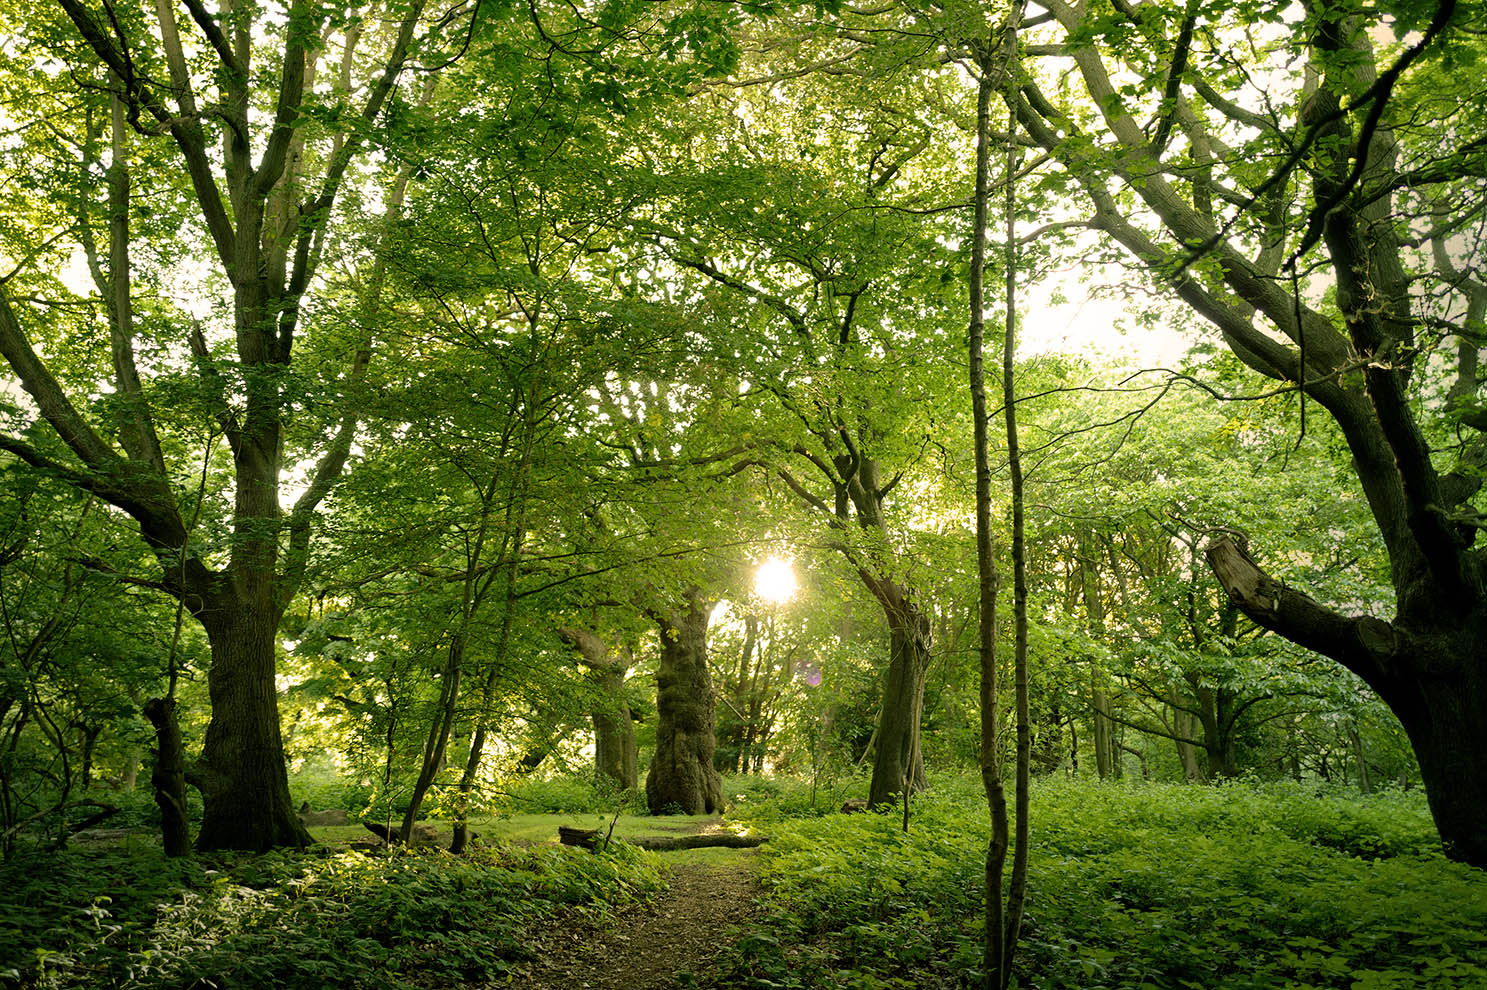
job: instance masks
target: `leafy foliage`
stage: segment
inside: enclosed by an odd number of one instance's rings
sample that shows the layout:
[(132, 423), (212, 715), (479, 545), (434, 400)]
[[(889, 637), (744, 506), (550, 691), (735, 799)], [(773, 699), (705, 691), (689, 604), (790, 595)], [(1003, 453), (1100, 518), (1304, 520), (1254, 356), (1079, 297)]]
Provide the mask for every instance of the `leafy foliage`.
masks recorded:
[[(1212, 788), (1159, 785), (1126, 786), (1045, 778), (1033, 792), (1032, 889), (1018, 976), (1019, 986), (1116, 988), (1407, 987), (1468, 988), (1482, 985), (1487, 944), (1487, 877), (1444, 859), (1419, 794), (1388, 793), (1367, 798), (1291, 785), (1238, 782)], [(763, 875), (771, 913), (763, 930), (741, 939), (713, 985), (756, 987), (944, 987), (972, 985), (979, 977), (981, 869), (987, 826), (975, 782), (968, 777), (915, 802), (911, 832), (905, 835), (896, 816), (866, 815), (771, 821)]]
[(500, 979), (528, 954), (520, 937), (525, 926), (568, 906), (608, 912), (648, 899), (664, 886), (655, 858), (627, 845), (597, 855), (565, 848), (522, 849), (502, 845), (468, 857), (411, 853), (383, 855), (325, 851), (319, 855), (285, 854), (216, 862), (164, 862), (136, 851), (56, 857), (46, 863), (18, 863), (5, 871), (0, 978), (46, 987), (154, 987), (179, 985), (396, 988), (441, 983), (474, 983)]

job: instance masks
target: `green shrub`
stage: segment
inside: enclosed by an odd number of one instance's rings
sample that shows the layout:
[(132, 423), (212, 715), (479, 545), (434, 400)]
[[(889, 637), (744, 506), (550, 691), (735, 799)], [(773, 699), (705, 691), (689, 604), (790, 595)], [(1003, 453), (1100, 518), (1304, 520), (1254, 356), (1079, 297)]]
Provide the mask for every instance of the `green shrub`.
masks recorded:
[(549, 778), (526, 777), (512, 782), (507, 787), (506, 800), (512, 810), (520, 813), (575, 814), (586, 813), (613, 814), (620, 805), (627, 811), (644, 811), (644, 795), (635, 791), (622, 792), (611, 779), (589, 775), (567, 775)]

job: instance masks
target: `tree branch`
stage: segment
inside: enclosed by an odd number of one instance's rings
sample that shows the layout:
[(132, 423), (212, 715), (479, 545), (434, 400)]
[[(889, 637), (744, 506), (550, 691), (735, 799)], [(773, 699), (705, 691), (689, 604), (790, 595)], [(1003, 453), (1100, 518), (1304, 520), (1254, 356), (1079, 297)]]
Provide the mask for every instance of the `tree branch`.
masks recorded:
[(1347, 616), (1326, 607), (1269, 576), (1231, 537), (1224, 536), (1210, 543), (1204, 552), (1211, 569), (1238, 608), (1258, 625), (1342, 664), (1376, 689), (1394, 676), (1393, 656), (1408, 651), (1408, 633), (1372, 616)]

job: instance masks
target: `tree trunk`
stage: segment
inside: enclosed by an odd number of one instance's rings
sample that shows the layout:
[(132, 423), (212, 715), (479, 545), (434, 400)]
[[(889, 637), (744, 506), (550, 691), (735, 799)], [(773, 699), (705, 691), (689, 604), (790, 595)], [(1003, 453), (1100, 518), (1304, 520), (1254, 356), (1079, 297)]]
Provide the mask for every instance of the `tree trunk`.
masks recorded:
[(438, 775), (444, 768), (448, 745), (459, 704), (464, 663), (464, 622), (449, 645), (440, 681), (440, 693), (422, 752), (420, 769), (403, 816), (401, 833), (405, 842), (409, 840), (423, 801)]
[[(1401, 682), (1396, 688), (1378, 691), (1398, 716), (1414, 748), (1429, 805), (1448, 856), (1487, 871), (1487, 739), (1487, 688), (1477, 671), (1462, 662), (1453, 676), (1442, 676)], [(1427, 669), (1438, 669), (1439, 653), (1419, 664)], [(1402, 669), (1413, 658), (1398, 657)], [(1464, 642), (1456, 642), (1464, 650), (1472, 649)]]
[(210, 642), (212, 663), (208, 678), (212, 714), (194, 781), (202, 792), (205, 812), (196, 845), (202, 850), (245, 849), (261, 851), (277, 846), (305, 847), (313, 841), (299, 820), (289, 792), (281, 735), (275, 676), (275, 639), (278, 617), (274, 609), (230, 601), (200, 616)]
[[(1091, 707), (1092, 735), (1097, 773), (1100, 779), (1111, 779), (1119, 776), (1119, 762), (1112, 717), (1112, 704), (1107, 685), (1106, 672), (1100, 668), (1098, 659), (1091, 658)], [(1091, 533), (1081, 529), (1078, 538), (1078, 566), (1080, 574), (1080, 592), (1085, 608), (1089, 632), (1095, 640), (1101, 642), (1105, 639), (1105, 604), (1101, 591), (1098, 563), (1101, 558)]]
[(1222, 688), (1209, 688), (1198, 683), (1196, 679), (1190, 678), (1199, 710), (1196, 717), (1202, 728), (1202, 739), (1210, 776), (1217, 780), (1233, 779), (1239, 772), (1235, 748), (1234, 724), (1231, 712), (1233, 701), (1231, 693)]
[(1350, 738), (1358, 764), (1359, 790), (1364, 794), (1371, 794), (1373, 789), (1368, 768), (1366, 755), (1361, 736), (1355, 724), (1349, 731)]
[[(1339, 614), (1269, 576), (1231, 538), (1216, 540), (1206, 551), (1210, 567), (1238, 606), (1259, 625), (1281, 627), (1294, 642), (1335, 659), (1361, 676), (1398, 717), (1414, 749), (1431, 810), (1447, 856), (1487, 870), (1487, 782), (1487, 675), (1481, 663), (1481, 644), (1487, 641), (1487, 605), (1478, 605), (1452, 617), (1434, 613), (1440, 620), (1434, 627)], [(1418, 590), (1411, 597), (1418, 601), (1426, 597)]]
[(714, 813), (723, 810), (722, 781), (712, 762), (715, 748), (714, 724), (716, 700), (707, 663), (707, 628), (712, 605), (695, 588), (688, 591), (684, 609), (669, 614), (651, 613), (660, 625), (661, 657), (657, 675), (658, 693), (657, 748), (646, 779), (647, 806), (653, 815), (677, 809), (686, 814)]
[[(653, 851), (672, 851), (703, 848), (754, 848), (766, 842), (766, 836), (744, 836), (731, 833), (719, 833), (670, 837), (639, 837), (621, 840), (627, 844)], [(598, 829), (582, 829), (559, 826), (559, 840), (561, 844), (595, 850), (604, 839)]]
[(624, 683), (628, 668), (612, 662), (607, 668), (594, 670), (592, 675), (604, 694), (601, 701), (591, 714), (595, 736), (595, 764), (597, 772), (614, 780), (621, 789), (632, 790), (638, 786), (638, 760), (633, 715), (624, 694)]
[(157, 744), (156, 764), (151, 776), (156, 802), (161, 811), (163, 849), (167, 857), (186, 856), (190, 846), (189, 827), (186, 806), (185, 754), (176, 714), (176, 704), (174, 698), (155, 698), (143, 705), (143, 713), (155, 728)]
[[(1100, 779), (1111, 779), (1119, 776), (1119, 762), (1117, 758), (1110, 698), (1107, 691), (1098, 686), (1093, 686), (1091, 690), (1092, 708), (1092, 733), (1097, 773)], [(1093, 676), (1095, 685), (1099, 685), (1100, 675), (1097, 671)]]
[(141, 753), (138, 747), (132, 745), (126, 750), (123, 761), (123, 766), (119, 780), (119, 787), (122, 792), (131, 793), (135, 789)]
[(1183, 770), (1185, 780), (1191, 783), (1201, 783), (1206, 779), (1198, 758), (1195, 746), (1186, 740), (1196, 738), (1198, 727), (1197, 720), (1189, 711), (1173, 708), (1173, 727), (1174, 735), (1180, 738), (1174, 740)]
[(930, 657), (930, 624), (928, 618), (899, 585), (880, 579), (878, 587), (891, 589), (893, 594), (881, 599), (889, 626), (891, 655), (884, 681), (882, 706), (876, 734), (877, 741), (868, 804), (875, 806), (894, 802), (902, 793), (906, 784), (911, 792), (924, 789), (926, 783), (919, 740), (924, 688)]
[(560, 638), (572, 646), (580, 663), (586, 667), (591, 682), (599, 688), (601, 697), (590, 713), (595, 737), (595, 768), (598, 773), (609, 777), (625, 790), (635, 789), (638, 782), (638, 761), (633, 714), (624, 695), (624, 685), (634, 656), (629, 645), (612, 650), (597, 633), (583, 627), (560, 627), (557, 631)]

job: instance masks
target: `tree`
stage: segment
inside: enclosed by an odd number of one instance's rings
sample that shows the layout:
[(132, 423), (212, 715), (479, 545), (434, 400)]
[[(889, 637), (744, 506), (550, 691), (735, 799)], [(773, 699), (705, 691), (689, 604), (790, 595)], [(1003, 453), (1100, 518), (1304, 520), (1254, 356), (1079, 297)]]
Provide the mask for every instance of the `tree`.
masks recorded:
[(660, 632), (660, 659), (656, 677), (658, 689), (658, 722), (656, 750), (646, 778), (646, 802), (653, 815), (675, 808), (686, 814), (720, 813), (724, 806), (721, 780), (714, 765), (716, 695), (712, 685), (707, 656), (707, 628), (715, 602), (708, 600), (698, 587), (686, 588), (677, 604), (648, 609)]
[[(80, 104), (110, 107), (107, 203), (81, 202), (75, 232), (93, 267), (106, 317), (118, 416), (102, 420), (75, 400), (89, 386), (39, 354), (35, 339), (47, 326), (33, 303), (16, 308), (21, 281), (13, 277), (0, 296), (0, 351), (66, 450), (54, 453), (9, 432), (0, 436), (2, 448), (121, 509), (131, 517), (159, 567), (158, 583), (201, 623), (211, 644), (211, 724), (191, 778), (205, 798), (200, 848), (263, 848), (309, 842), (288, 795), (275, 688), (275, 632), (304, 575), (315, 511), (335, 483), (350, 451), (356, 420), (354, 405), (341, 408), (307, 434), (296, 420), (306, 404), (292, 369), (317, 266), (327, 248), (337, 199), (374, 126), (399, 102), (395, 89), (423, 17), (423, 0), (393, 4), (383, 21), (363, 21), (354, 11), (297, 0), (276, 18), (252, 5), (227, 5), (217, 14), (190, 2), (192, 37), (183, 37), (172, 4), (157, 4), (154, 15), (58, 0), (63, 20), (49, 10), (26, 22), (27, 36), (61, 66), (56, 77), (77, 80)], [(220, 551), (192, 539), (159, 421), (169, 401), (152, 380), (171, 365), (138, 359), (143, 316), (161, 313), (160, 341), (176, 366), (196, 367), (194, 389), (231, 448), (234, 501)], [(205, 295), (221, 288), (230, 318), (229, 347), (219, 346), (215, 332), (134, 278), (138, 223), (144, 208), (131, 191), (142, 185), (171, 191), (169, 174), (185, 175), (194, 216), (174, 235), (179, 249), (203, 237), (212, 269), (190, 271)], [(362, 375), (373, 341), (365, 335), (342, 351), (327, 400)], [(285, 470), (318, 446), (319, 456), (287, 515), (280, 501)], [(99, 128), (68, 113), (51, 121), (51, 128), (80, 127), (79, 145)], [(93, 248), (95, 225), (106, 226), (107, 262)], [(320, 72), (334, 52), (342, 61), (338, 72)], [(139, 135), (148, 153), (133, 151), (131, 134)], [(34, 167), (27, 154), (14, 167)]]
[(956, 303), (941, 271), (949, 263), (935, 166), (947, 165), (930, 136), (945, 123), (939, 106), (903, 82), (920, 63), (917, 45), (905, 42), (875, 51), (848, 38), (825, 35), (802, 47), (797, 39), (748, 63), (748, 83), (714, 87), (696, 106), (699, 124), (673, 152), (659, 221), (648, 228), (657, 248), (656, 270), (687, 278), (694, 305), (711, 330), (710, 360), (733, 371), (754, 414), (746, 435), (757, 440), (748, 457), (788, 489), (797, 506), (827, 531), (829, 544), (877, 604), (886, 636), (869, 801), (879, 805), (925, 785), (920, 729), (932, 640), (931, 614), (919, 586), (930, 566), (916, 539), (925, 501), (939, 494), (927, 463), (934, 423), (954, 420), (943, 383), (953, 363), (944, 331)]
[(633, 651), (628, 645), (618, 649), (609, 648), (598, 634), (588, 629), (564, 626), (558, 630), (559, 636), (573, 648), (580, 663), (587, 668), (598, 695), (591, 712), (595, 741), (595, 771), (610, 778), (620, 789), (631, 790), (638, 785), (638, 763), (633, 714), (624, 691), (625, 679), (633, 662)]
[[(1446, 0), (1430, 10), (1390, 4), (1391, 23), (1378, 24), (1347, 0), (1247, 8), (1237, 24), (1224, 6), (1097, 5), (1046, 0), (1052, 43), (1038, 49), (1068, 69), (1062, 102), (1032, 80), (1019, 93), (1018, 119), (1092, 208), (1090, 224), (1131, 254), (1205, 321), (1244, 364), (1335, 419), (1352, 456), (1356, 480), (1388, 555), (1395, 601), (1392, 619), (1344, 597), (1326, 605), (1272, 577), (1240, 538), (1219, 536), (1207, 548), (1208, 561), (1229, 595), (1252, 621), (1340, 663), (1366, 681), (1399, 717), (1413, 745), (1447, 854), (1487, 868), (1487, 657), (1481, 647), (1487, 619), (1483, 548), (1476, 546), (1484, 439), (1476, 403), (1480, 309), (1472, 282), (1451, 279), (1450, 269), (1470, 270), (1463, 256), (1442, 267), (1422, 245), (1449, 256), (1482, 209), (1473, 181), (1483, 172), (1483, 89), (1472, 69), (1480, 55), (1470, 11)], [(1421, 402), (1440, 382), (1443, 360), (1435, 343), (1459, 339), (1447, 404)], [(1326, 297), (1302, 291), (1304, 274), (1331, 287)]]

